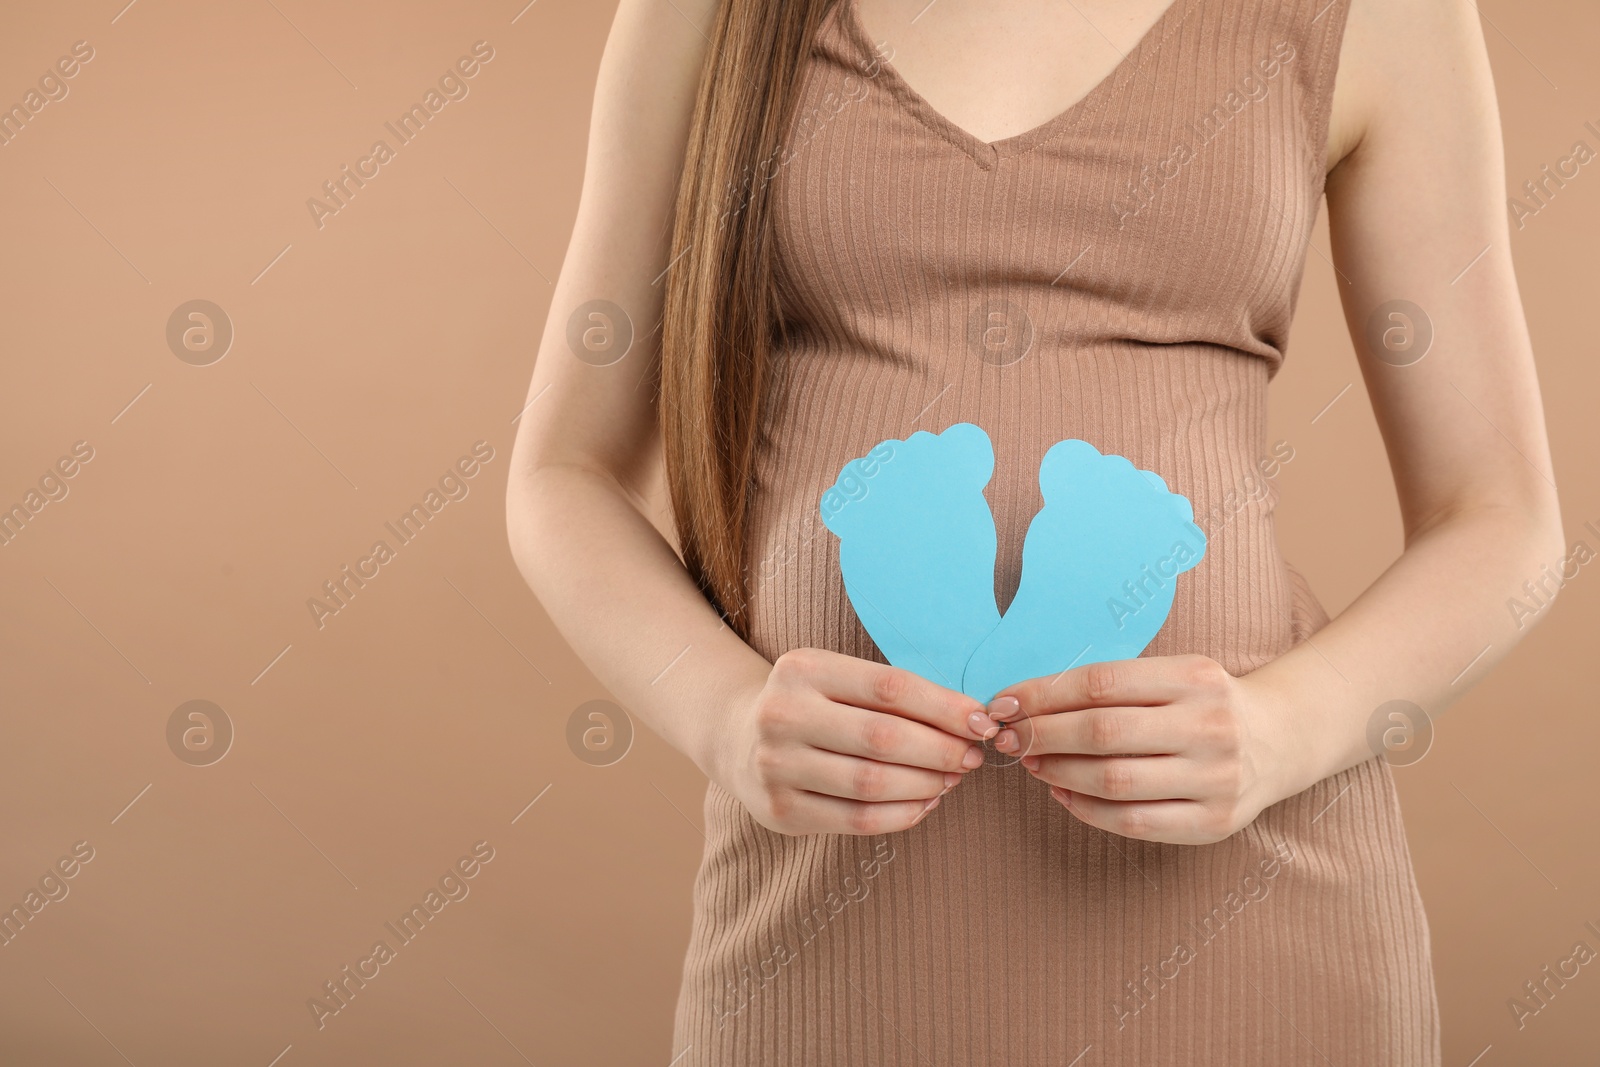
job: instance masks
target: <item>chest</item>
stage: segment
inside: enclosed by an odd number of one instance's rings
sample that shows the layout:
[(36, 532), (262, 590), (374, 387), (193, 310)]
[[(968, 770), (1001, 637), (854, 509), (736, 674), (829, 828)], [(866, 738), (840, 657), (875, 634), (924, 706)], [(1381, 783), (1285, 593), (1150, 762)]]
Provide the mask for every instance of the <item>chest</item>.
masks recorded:
[[(998, 143), (1040, 126), (1092, 95), (1097, 87), (1113, 79), (1140, 49), (1141, 42), (1187, 14), (1182, 0), (976, 0), (839, 0), (841, 21), (852, 22), (929, 106), (978, 143)], [(1352, 91), (1342, 80), (1333, 98), (1325, 145), (1326, 166), (1331, 170), (1355, 138)]]
[(1037, 126), (1087, 96), (1094, 87), (1112, 75), (1138, 43), (1154, 27), (1175, 0), (1011, 0), (841, 0), (843, 18), (854, 17), (871, 40), (887, 49), (898, 72), (938, 111), (983, 142), (999, 141)]
[[(1135, 38), (1109, 67), (1069, 75), (1068, 98), (1030, 97), (1037, 109), (1008, 126), (968, 128), (930, 99), (904, 69), (906, 54), (875, 34), (868, 5), (890, 0), (840, 0), (818, 41), (773, 192), (779, 271), (790, 321), (856, 334), (866, 351), (905, 348), (894, 336), (940, 346), (990, 322), (988, 303), (1000, 301), (1004, 317), (1025, 318), (1036, 340), (1070, 346), (1122, 338), (1157, 344), (1198, 340), (1273, 359), (1282, 351), (1322, 186), (1322, 135), (1327, 116), (1332, 17), (1317, 22), (1315, 0), (1174, 0), (1123, 32)], [(1017, 91), (1040, 80), (1018, 63), (1008, 78)], [(916, 25), (941, 12), (947, 0), (936, 0)]]

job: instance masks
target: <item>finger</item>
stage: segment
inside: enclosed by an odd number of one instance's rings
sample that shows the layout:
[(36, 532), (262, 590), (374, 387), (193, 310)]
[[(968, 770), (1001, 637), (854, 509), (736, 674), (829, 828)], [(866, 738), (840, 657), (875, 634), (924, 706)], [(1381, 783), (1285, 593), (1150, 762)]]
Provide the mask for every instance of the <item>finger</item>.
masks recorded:
[(849, 704), (819, 700), (795, 726), (796, 738), (816, 749), (886, 763), (941, 772), (962, 772), (982, 765), (983, 753), (979, 746), (936, 728), (889, 713), (867, 710)]
[(936, 771), (882, 762), (813, 749), (800, 762), (790, 783), (799, 789), (835, 797), (878, 803), (911, 800), (926, 801), (942, 795), (961, 781), (961, 773)]
[(1023, 766), (1039, 780), (1071, 792), (1119, 802), (1182, 799), (1199, 800), (1211, 795), (1201, 768), (1190, 760), (1168, 756), (1117, 758), (1048, 755), (1040, 757), (1029, 756), (1022, 759)]
[(816, 657), (816, 669), (811, 678), (812, 684), (829, 699), (862, 708), (889, 713), (943, 730), (958, 737), (982, 740), (994, 735), (998, 729), (987, 713), (986, 706), (974, 698), (936, 684), (904, 669), (821, 650), (806, 650)]
[(997, 716), (1009, 720), (1039, 714), (1113, 706), (1151, 706), (1172, 703), (1199, 686), (1213, 683), (1223, 668), (1203, 655), (1170, 657), (1152, 657), (1087, 664), (1053, 675), (1028, 680), (1004, 689), (991, 704), (1012, 696), (1017, 705)]
[(939, 798), (878, 803), (857, 801), (807, 792), (796, 791), (787, 796), (781, 816), (785, 833), (796, 834), (830, 833), (867, 836), (898, 832), (916, 825), (939, 805)]
[(1062, 790), (1058, 787), (1051, 787), (1052, 796), (1082, 822), (1108, 832), (1129, 838), (1175, 844), (1195, 844), (1215, 842), (1219, 837), (1202, 829), (1208, 816), (1205, 806), (1193, 800), (1166, 800), (1150, 802), (1118, 802)]
[(1194, 722), (1180, 710), (1169, 707), (1106, 707), (1037, 715), (1012, 722), (996, 739), (997, 750), (1016, 755), (1076, 754), (1099, 756), (1130, 754), (1151, 755), (1183, 753), (1192, 747)]

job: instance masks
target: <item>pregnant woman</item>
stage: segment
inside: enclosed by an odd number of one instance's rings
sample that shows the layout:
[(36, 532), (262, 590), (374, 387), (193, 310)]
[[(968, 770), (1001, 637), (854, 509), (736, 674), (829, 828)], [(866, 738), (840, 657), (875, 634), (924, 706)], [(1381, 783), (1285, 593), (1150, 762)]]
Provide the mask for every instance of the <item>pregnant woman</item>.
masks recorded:
[[(1504, 603), (1563, 550), (1538, 388), (1509, 251), (1498, 112), (1474, 6), (1407, 0), (622, 0), (600, 68), (580, 207), (519, 427), (509, 498), (509, 535), (522, 572), (566, 639), (609, 692), (706, 772), (705, 845), (669, 1060), (688, 1065), (1434, 1065), (1441, 1053), (1428, 933), (1381, 735), (1445, 706), (1516, 642)], [(1406, 539), (1399, 559), (1332, 622), (1274, 541), (1274, 473), (1327, 435), (1299, 411), (1284, 441), (1267, 440), (1267, 384), (1280, 368), (1323, 194), (1333, 243), (1313, 273), (1338, 289), (1394, 474)], [(1050, 671), (963, 693), (959, 680), (890, 664), (863, 624), (887, 580), (856, 565), (858, 547), (895, 564), (908, 603), (974, 600), (962, 539), (989, 521), (994, 597), (988, 624), (962, 606), (901, 616), (909, 643), (995, 624), (1055, 657)], [(1139, 545), (1144, 514), (1089, 477), (1108, 463), (1189, 504), (1195, 548), (1128, 593), (1100, 593), (1101, 546)], [(1099, 659), (1050, 636), (1118, 626), (1116, 600), (1155, 636), (1139, 655)]]

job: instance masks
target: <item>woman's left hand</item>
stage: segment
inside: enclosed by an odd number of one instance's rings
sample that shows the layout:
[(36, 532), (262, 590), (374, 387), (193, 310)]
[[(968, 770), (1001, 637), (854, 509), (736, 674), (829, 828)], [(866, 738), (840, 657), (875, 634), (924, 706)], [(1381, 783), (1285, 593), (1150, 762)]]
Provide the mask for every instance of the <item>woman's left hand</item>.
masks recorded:
[(989, 704), (991, 716), (1008, 725), (995, 739), (996, 750), (1015, 756), (1078, 820), (1110, 832), (1135, 839), (1182, 844), (1216, 843), (1246, 826), (1266, 807), (1312, 783), (1295, 784), (1303, 743), (1280, 708), (1272, 707), (1247, 679), (1235, 678), (1209, 657), (1190, 655), (1096, 663), (1008, 687)]

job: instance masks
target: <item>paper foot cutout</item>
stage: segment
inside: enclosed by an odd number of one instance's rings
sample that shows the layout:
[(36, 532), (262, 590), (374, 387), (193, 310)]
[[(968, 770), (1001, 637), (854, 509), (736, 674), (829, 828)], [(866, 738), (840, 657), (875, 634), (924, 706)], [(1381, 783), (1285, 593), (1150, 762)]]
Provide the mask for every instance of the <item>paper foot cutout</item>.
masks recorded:
[(920, 430), (905, 440), (890, 439), (845, 465), (833, 487), (823, 494), (821, 508), (824, 525), (841, 538), (840, 561), (846, 592), (862, 624), (889, 662), (948, 688), (958, 690), (970, 655), (1000, 621), (994, 594), (996, 535), (992, 514), (983, 493), (994, 469), (994, 453), (987, 434), (974, 424), (960, 422), (937, 435)]
[(1205, 535), (1193, 521), (1192, 506), (1184, 496), (1171, 492), (1159, 475), (1138, 469), (1123, 456), (1102, 454), (1084, 440), (1065, 440), (1051, 447), (1040, 465), (1039, 482), (1046, 504), (1032, 521), (1025, 540), (1018, 592), (1002, 620), (971, 657), (964, 673), (962, 691), (985, 702), (1008, 685), (1031, 678), (1049, 676), (1082, 664), (1138, 657), (1164, 624), (1173, 602), (1177, 576), (1199, 564), (1205, 550)]

